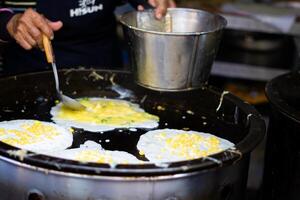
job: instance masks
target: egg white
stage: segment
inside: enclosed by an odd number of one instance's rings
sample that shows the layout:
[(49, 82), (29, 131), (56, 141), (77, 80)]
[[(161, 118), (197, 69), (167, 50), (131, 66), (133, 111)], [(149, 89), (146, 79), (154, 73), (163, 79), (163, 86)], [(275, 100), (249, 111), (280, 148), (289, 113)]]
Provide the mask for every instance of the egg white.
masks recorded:
[[(61, 151), (54, 152), (48, 153), (46, 154), (55, 157), (69, 160), (73, 160), (85, 163), (87, 162), (102, 163), (108, 164), (112, 167), (114, 167), (118, 164), (139, 164), (143, 162), (139, 160), (134, 156), (126, 152), (122, 151), (111, 151), (103, 149), (100, 144), (97, 143), (93, 141), (86, 141), (85, 143), (78, 148), (69, 149)], [(101, 157), (102, 161), (100, 162), (99, 160)]]
[[(52, 115), (52, 120), (56, 123), (63, 126), (70, 127), (80, 128), (86, 130), (86, 131), (97, 132), (101, 132), (113, 130), (119, 128), (144, 128), (149, 129), (154, 128), (158, 126), (158, 120), (149, 120), (142, 122), (135, 122), (125, 125), (119, 124), (105, 124), (89, 122), (82, 122), (75, 120), (61, 118), (58, 116), (61, 109), (63, 105), (64, 104), (60, 103), (55, 106), (51, 108), (50, 114)], [(102, 98), (89, 98), (89, 101), (95, 101), (114, 102), (125, 103), (129, 105), (137, 112), (145, 113), (145, 111), (144, 110), (140, 108), (138, 104), (134, 104), (130, 102), (123, 100), (110, 99)], [(76, 100), (80, 101), (80, 98)]]
[[(16, 139), (18, 140), (17, 144), (9, 144), (16, 147), (22, 149), (32, 151), (38, 153), (48, 152), (60, 150), (63, 150), (67, 148), (72, 145), (73, 139), (73, 135), (70, 129), (67, 129), (50, 122), (46, 122), (35, 120), (12, 120), (10, 121), (4, 121), (0, 122), (0, 129), (5, 130), (0, 135), (0, 141), (6, 143), (7, 139)], [(52, 128), (55, 134), (52, 134), (48, 132), (43, 132), (39, 135), (35, 135), (34, 133), (24, 129), (24, 126), (31, 126), (37, 123)], [(21, 138), (14, 134), (15, 130), (23, 132)], [(24, 136), (30, 143), (23, 142), (26, 140), (21, 141)]]
[[(167, 140), (181, 134), (193, 134), (201, 136), (205, 138), (213, 137), (219, 139), (219, 149), (211, 154), (218, 153), (227, 149), (234, 147), (234, 144), (226, 140), (210, 134), (201, 132), (193, 131), (188, 131), (172, 129), (160, 129), (158, 130), (154, 130), (148, 132), (143, 135), (141, 135), (137, 145), (138, 151), (139, 149), (140, 154), (144, 154), (147, 159), (152, 163), (173, 162), (186, 160), (199, 158), (202, 156), (198, 157), (188, 158), (183, 155), (179, 155), (181, 150), (180, 149), (180, 144), (177, 149), (173, 149), (167, 145)], [(196, 150), (207, 150), (210, 144), (205, 142), (201, 142), (196, 144)], [(192, 150), (191, 146), (187, 145), (187, 151)], [(179, 145), (181, 141), (177, 141)], [(190, 141), (191, 145), (193, 141)]]

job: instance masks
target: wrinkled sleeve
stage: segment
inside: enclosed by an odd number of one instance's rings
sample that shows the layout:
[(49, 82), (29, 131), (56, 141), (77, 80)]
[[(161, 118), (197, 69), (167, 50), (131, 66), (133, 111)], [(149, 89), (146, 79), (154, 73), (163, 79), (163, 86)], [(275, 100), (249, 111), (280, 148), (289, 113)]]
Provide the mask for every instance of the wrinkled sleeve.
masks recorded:
[(14, 14), (12, 10), (3, 7), (3, 2), (4, 1), (0, 0), (0, 40), (3, 41), (11, 41), (12, 39), (8, 32), (6, 27), (8, 22), (12, 17)]

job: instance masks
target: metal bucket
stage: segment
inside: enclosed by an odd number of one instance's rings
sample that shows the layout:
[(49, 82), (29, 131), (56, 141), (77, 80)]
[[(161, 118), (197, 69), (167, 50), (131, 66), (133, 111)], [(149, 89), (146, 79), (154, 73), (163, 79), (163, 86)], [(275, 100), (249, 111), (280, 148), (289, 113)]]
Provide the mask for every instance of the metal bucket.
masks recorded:
[(222, 30), (226, 25), (226, 20), (221, 16), (204, 11), (192, 9), (175, 8), (167, 10), (171, 20), (171, 32), (165, 32), (161, 27), (165, 26), (166, 19), (159, 21), (153, 16), (153, 11), (136, 12), (130, 12), (122, 15), (120, 20), (123, 25), (125, 37), (127, 38), (130, 48), (135, 79), (138, 84), (151, 89), (166, 91), (177, 91), (195, 89), (201, 87), (208, 80), (210, 73), (212, 64), (216, 55), (221, 38)]

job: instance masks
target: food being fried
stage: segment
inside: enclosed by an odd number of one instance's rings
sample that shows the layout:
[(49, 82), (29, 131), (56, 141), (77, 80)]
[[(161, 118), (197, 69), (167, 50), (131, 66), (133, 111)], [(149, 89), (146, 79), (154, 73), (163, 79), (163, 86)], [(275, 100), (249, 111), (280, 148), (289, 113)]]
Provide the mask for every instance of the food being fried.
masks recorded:
[(234, 147), (234, 144), (226, 140), (210, 134), (194, 131), (188, 131), (172, 129), (161, 129), (159, 130), (150, 131), (145, 134), (141, 136), (138, 142), (137, 147), (141, 155), (145, 155), (145, 156), (149, 161), (154, 163), (167, 162), (172, 162), (195, 159), (209, 156), (213, 154), (218, 153), (227, 149)]
[(71, 110), (67, 108), (62, 104), (60, 103), (55, 106), (51, 110), (52, 119), (58, 124), (71, 127), (81, 128), (85, 130), (95, 132), (112, 130), (116, 128), (154, 128), (158, 126), (159, 117), (147, 113), (136, 104), (127, 101), (121, 100), (108, 99), (100, 98), (83, 98), (77, 100), (87, 108), (81, 111)]
[(113, 167), (118, 164), (138, 164), (144, 162), (139, 160), (134, 156), (126, 152), (122, 151), (111, 151), (103, 149), (100, 144), (97, 143), (92, 141), (86, 141), (85, 143), (78, 148), (64, 150), (62, 151), (54, 152), (48, 155), (55, 157), (83, 162), (85, 163), (86, 162), (103, 163), (111, 165)]
[(73, 137), (72, 131), (63, 127), (57, 125), (53, 123), (40, 121), (36, 120), (13, 120), (7, 121), (0, 122), (0, 141), (13, 146), (38, 153), (55, 151), (59, 150), (63, 150), (67, 148), (72, 145)]

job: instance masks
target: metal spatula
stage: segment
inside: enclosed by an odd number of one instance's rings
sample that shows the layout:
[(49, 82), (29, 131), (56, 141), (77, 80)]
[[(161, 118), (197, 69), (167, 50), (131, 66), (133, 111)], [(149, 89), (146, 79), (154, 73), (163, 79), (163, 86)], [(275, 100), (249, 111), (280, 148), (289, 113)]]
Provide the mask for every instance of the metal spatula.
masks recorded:
[(62, 103), (67, 107), (73, 110), (81, 110), (85, 109), (85, 106), (81, 104), (77, 101), (63, 94), (59, 86), (59, 81), (55, 59), (51, 42), (47, 36), (43, 35), (43, 44), (47, 60), (48, 63), (51, 63), (54, 75), (55, 80), (56, 90), (58, 96)]

